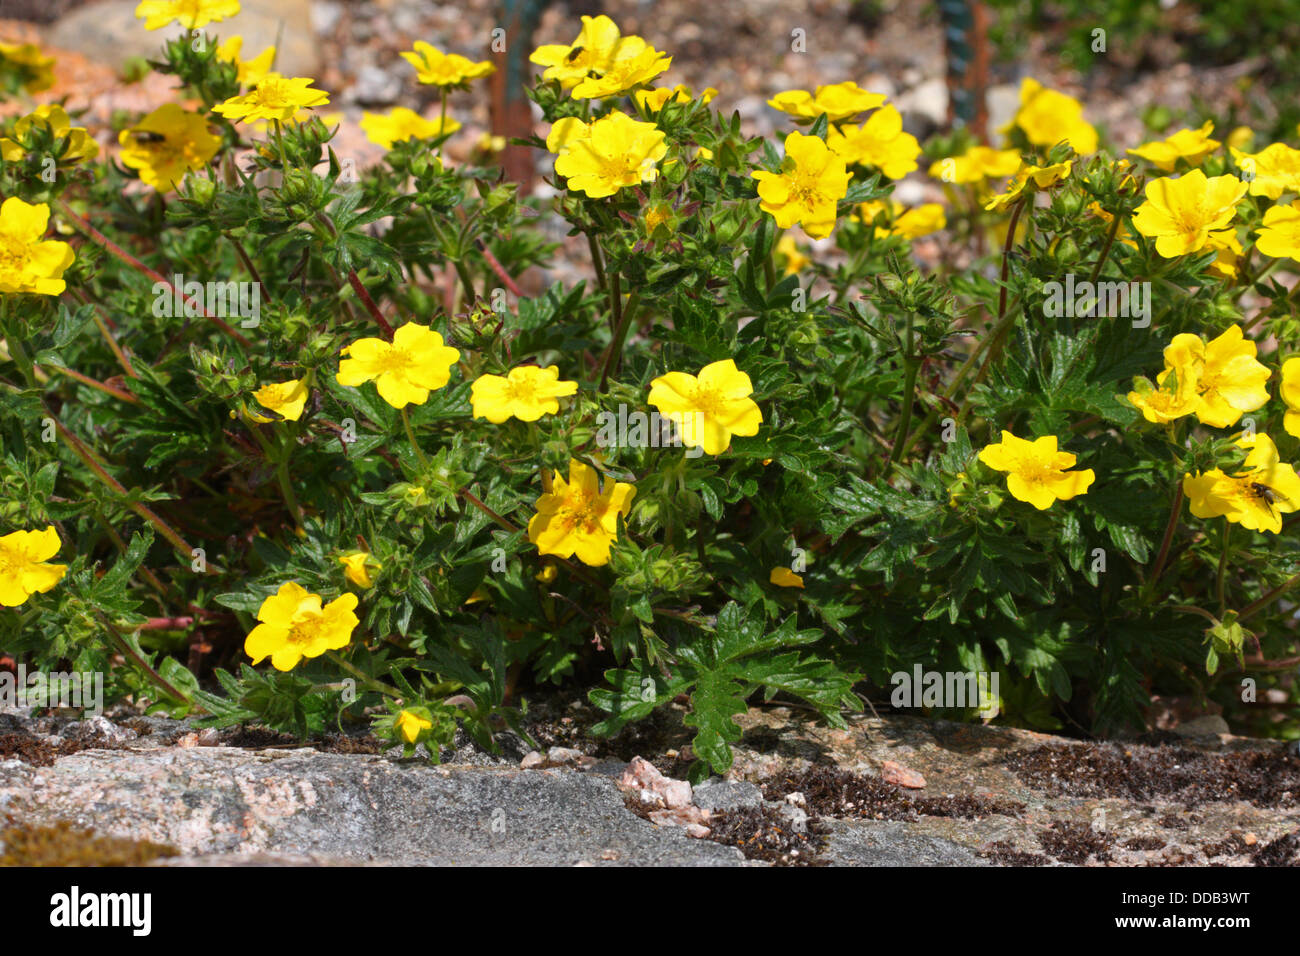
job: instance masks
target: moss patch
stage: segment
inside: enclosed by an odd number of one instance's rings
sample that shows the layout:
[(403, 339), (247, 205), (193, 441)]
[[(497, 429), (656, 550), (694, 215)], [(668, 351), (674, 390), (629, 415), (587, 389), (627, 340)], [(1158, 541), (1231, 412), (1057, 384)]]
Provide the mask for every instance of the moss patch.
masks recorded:
[(67, 821), (58, 821), (51, 825), (35, 826), (16, 822), (12, 817), (7, 817), (4, 829), (0, 830), (0, 843), (3, 847), (0, 857), (0, 866), (65, 866), (90, 867), (141, 866), (156, 860), (179, 855), (179, 851), (171, 846), (116, 837), (96, 835), (93, 829), (79, 827)]

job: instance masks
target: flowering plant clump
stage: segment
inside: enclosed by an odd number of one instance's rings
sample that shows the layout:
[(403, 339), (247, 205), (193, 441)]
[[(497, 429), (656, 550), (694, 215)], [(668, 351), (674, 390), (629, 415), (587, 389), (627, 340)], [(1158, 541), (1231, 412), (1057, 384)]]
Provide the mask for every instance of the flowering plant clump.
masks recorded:
[[(1300, 166), (1296, 142), (1253, 143), (1214, 115), (1194, 115), (1139, 142), (1109, 143), (1068, 93), (1027, 78), (1011, 123), (988, 144), (963, 131), (917, 140), (905, 109), (850, 77), (772, 96), (775, 138), (751, 137), (714, 103), (728, 92), (680, 85), (671, 52), (600, 15), (531, 54), (534, 132), (511, 145), (530, 148), (549, 188), (527, 198), (491, 164), (507, 143), (463, 128), (448, 96), (487, 96), (487, 51), (416, 44), (405, 56), (413, 99), (382, 114), (321, 116), (332, 92), (217, 34), (236, 0), (145, 0), (140, 29), (182, 28), (155, 60), (178, 87), (175, 102), (122, 118), (102, 150), (74, 112), (24, 102), (0, 132), (0, 651), (51, 669), (105, 672), (115, 697), (220, 726), (254, 721), (303, 735), (358, 723), (405, 753), (437, 757), (461, 728), (489, 747), (500, 727), (520, 729), (528, 697), (577, 684), (602, 711), (604, 734), (685, 700), (697, 777), (727, 769), (747, 703), (798, 701), (835, 725), (912, 669), (999, 673), (998, 721), (1105, 733), (1140, 726), (1153, 693), (1216, 701), (1239, 730), (1300, 736), (1284, 664), (1295, 651), (1294, 587), (1300, 582), (1300, 333), (1292, 290), (1300, 254)], [(58, 69), (39, 50), (0, 45), (0, 90), (24, 98)], [(384, 158), (363, 169), (335, 151), (338, 128), (357, 121)], [(546, 282), (565, 232), (586, 277)], [(1241, 698), (1246, 675), (1277, 704), (1266, 711)], [(937, 710), (974, 720), (974, 704)]]

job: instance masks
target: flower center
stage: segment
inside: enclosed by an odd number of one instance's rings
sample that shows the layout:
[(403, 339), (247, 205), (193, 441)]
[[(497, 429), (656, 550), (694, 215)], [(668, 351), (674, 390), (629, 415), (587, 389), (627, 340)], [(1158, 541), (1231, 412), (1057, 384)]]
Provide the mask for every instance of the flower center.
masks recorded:
[(0, 272), (5, 274), (20, 273), (24, 270), (29, 260), (29, 253), (27, 244), (9, 235), (0, 234)]
[(382, 373), (389, 373), (399, 375), (403, 374), (413, 367), (415, 363), (411, 354), (404, 349), (390, 345), (385, 354), (377, 361)]
[(561, 509), (561, 516), (565, 526), (570, 529), (579, 529), (586, 534), (593, 534), (601, 528), (601, 511), (596, 497), (585, 495), (579, 491), (572, 491), (567, 496)]
[(312, 617), (306, 620), (294, 623), (290, 628), (287, 639), (290, 643), (299, 645), (309, 643), (316, 637), (320, 622), (318, 618)]
[(256, 94), (259, 102), (264, 106), (275, 109), (282, 109), (297, 105), (292, 98), (290, 86), (283, 80), (276, 78), (266, 78), (257, 87)]
[(813, 176), (807, 173), (796, 171), (790, 184), (790, 195), (792, 200), (799, 205), (806, 207), (815, 207), (823, 202), (823, 197), (819, 181)]
[(523, 380), (510, 380), (507, 386), (506, 395), (509, 401), (525, 404), (535, 404), (537, 400), (536, 389), (533, 381)]
[(725, 403), (723, 396), (715, 389), (697, 385), (694, 395), (694, 403), (697, 409), (708, 417), (718, 418)]

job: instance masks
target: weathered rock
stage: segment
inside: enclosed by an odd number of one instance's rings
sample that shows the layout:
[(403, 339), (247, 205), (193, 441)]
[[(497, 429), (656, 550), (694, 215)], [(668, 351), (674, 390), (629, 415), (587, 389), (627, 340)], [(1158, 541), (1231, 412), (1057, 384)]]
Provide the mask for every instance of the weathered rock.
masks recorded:
[(763, 801), (762, 793), (758, 787), (751, 783), (743, 781), (729, 781), (718, 778), (712, 778), (693, 788), (693, 801), (696, 806), (710, 811), (729, 810), (745, 807), (757, 807), (762, 805)]
[(530, 865), (573, 865), (581, 862), (608, 863), (601, 853), (612, 850), (623, 865), (732, 865), (744, 862), (739, 851), (689, 837), (680, 826), (657, 827), (627, 811), (617, 786), (607, 778), (568, 772), (411, 765), (376, 756), (323, 754), (310, 749), (250, 752), (231, 748), (156, 748), (135, 750), (90, 750), (60, 759), (51, 767), (36, 767), (13, 760), (0, 762), (0, 809), (28, 825), (67, 820), (105, 834), (145, 839), (177, 848), (186, 857), (218, 855), (309, 857), (348, 863)]
[[(0, 714), (0, 827), (65, 823), (107, 835), (167, 845), (182, 855), (156, 865), (356, 865), (365, 863), (627, 865), (741, 865), (747, 862), (738, 850), (718, 844), (745, 814), (768, 815), (754, 824), (813, 837), (799, 854), (837, 865), (961, 865), (985, 863), (1068, 865), (1288, 865), (1299, 858), (1300, 762), (1281, 743), (1223, 736), (1189, 738), (1177, 748), (1085, 743), (1020, 730), (901, 717), (851, 718), (846, 730), (811, 723), (776, 706), (735, 716), (744, 731), (731, 773), (693, 789), (639, 756), (627, 764), (607, 756), (588, 769), (600, 744), (577, 736), (532, 758), (538, 769), (519, 769), (524, 749), (515, 737), (501, 756), (476, 751), (468, 739), (448, 753), (455, 764), (439, 767), (366, 751), (363, 737), (298, 748), (268, 731), (222, 732), (216, 740), (190, 722), (138, 717), (84, 721), (19, 713)], [(882, 769), (897, 761), (928, 779), (924, 793), (884, 782)], [(685, 745), (668, 734), (655, 762), (676, 775)], [(831, 832), (818, 849), (822, 825)]]
[(921, 789), (926, 787), (925, 778), (920, 774), (893, 761), (885, 761), (882, 766), (882, 779), (897, 786), (912, 789)]
[(687, 781), (668, 779), (650, 763), (642, 758), (638, 757), (632, 760), (620, 781), (619, 785), (622, 789), (639, 793), (643, 803), (651, 804), (656, 803), (669, 809), (676, 809), (691, 804), (691, 786)]
[[(73, 9), (49, 28), (47, 39), (51, 46), (76, 52), (116, 69), (133, 56), (157, 59), (164, 41), (184, 31), (179, 24), (155, 31), (145, 30), (143, 20), (135, 18), (136, 0), (106, 0)], [(243, 56), (252, 57), (268, 46), (277, 45), (276, 68), (282, 74), (314, 76), (319, 68), (319, 49), (315, 34), (310, 28), (311, 6), (309, 0), (243, 0), (240, 14), (205, 28), (209, 37), (226, 38), (237, 34), (243, 37)]]

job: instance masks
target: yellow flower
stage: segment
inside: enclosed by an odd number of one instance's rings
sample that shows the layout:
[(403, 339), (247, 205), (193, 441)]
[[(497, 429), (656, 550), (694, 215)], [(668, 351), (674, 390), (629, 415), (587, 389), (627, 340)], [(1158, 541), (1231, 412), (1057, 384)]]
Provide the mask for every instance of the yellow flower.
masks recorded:
[(1276, 200), (1284, 192), (1300, 192), (1300, 151), (1281, 143), (1273, 143), (1259, 153), (1251, 154), (1230, 146), (1230, 151), (1238, 167), (1242, 172), (1241, 178), (1248, 183), (1248, 194), (1255, 196), (1264, 196)]
[(474, 418), (484, 418), (493, 423), (499, 424), (513, 417), (526, 422), (536, 421), (544, 415), (557, 413), (559, 409), (558, 398), (574, 395), (578, 389), (577, 382), (559, 380), (558, 366), (541, 367), (526, 365), (511, 369), (506, 377), (486, 373), (474, 381), (470, 394)]
[(828, 128), (827, 146), (850, 164), (854, 163), (876, 167), (888, 178), (899, 179), (918, 168), (916, 158), (921, 152), (920, 144), (912, 135), (903, 131), (901, 114), (894, 106), (887, 104), (875, 111), (861, 126), (849, 125)]
[(530, 56), (530, 62), (548, 67), (542, 75), (545, 80), (558, 80), (565, 89), (573, 88), (592, 74), (601, 75), (616, 58), (635, 56), (648, 46), (642, 38), (635, 36), (622, 36), (617, 25), (607, 16), (601, 15), (596, 17), (582, 16), (583, 27), (577, 37), (570, 45), (556, 44), (539, 46)]
[(895, 235), (911, 240), (946, 228), (946, 217), (942, 204), (928, 203), (908, 210), (901, 202), (890, 199), (887, 204), (884, 200), (871, 201), (857, 205), (854, 217), (867, 224), (880, 220), (874, 231), (875, 238), (882, 239)]
[(232, 121), (250, 122), (254, 120), (293, 122), (301, 110), (327, 104), (329, 100), (328, 93), (311, 88), (314, 79), (298, 77), (288, 78), (274, 72), (267, 74), (247, 93), (233, 97), (213, 107), (213, 111)]
[(260, 622), (247, 636), (244, 647), (254, 665), (269, 656), (274, 667), (281, 671), (291, 670), (303, 658), (315, 658), (330, 650), (343, 648), (349, 644), (352, 631), (360, 621), (353, 612), (359, 602), (356, 595), (347, 592), (323, 607), (321, 595), (310, 593), (296, 582), (284, 582), (276, 594), (265, 599), (256, 615)]
[(373, 581), (369, 572), (368, 563), (373, 563), (377, 570), (383, 569), (381, 564), (371, 556), (369, 552), (358, 550), (341, 555), (338, 560), (345, 568), (345, 577), (360, 588), (367, 589), (373, 586)]
[(985, 205), (985, 210), (1003, 211), (1020, 198), (1028, 188), (1030, 194), (1038, 189), (1044, 189), (1068, 177), (1071, 171), (1072, 160), (1044, 167), (1027, 164), (1020, 169), (1008, 183), (1005, 191), (992, 197)]
[(803, 578), (786, 567), (777, 567), (770, 570), (769, 583), (783, 587), (787, 587), (804, 588)]
[(1166, 172), (1172, 172), (1181, 158), (1190, 166), (1196, 166), (1207, 156), (1221, 145), (1219, 141), (1212, 139), (1209, 135), (1214, 125), (1212, 121), (1206, 121), (1198, 130), (1182, 129), (1163, 140), (1147, 143), (1136, 149), (1126, 150), (1130, 154), (1145, 159)]
[(991, 468), (1008, 473), (1007, 482), (1008, 490), (1016, 499), (1029, 503), (1039, 510), (1046, 510), (1057, 500), (1067, 500), (1086, 492), (1095, 479), (1093, 470), (1065, 471), (1074, 466), (1077, 460), (1073, 453), (1059, 451), (1056, 435), (1048, 435), (1031, 441), (1018, 438), (1003, 429), (1001, 442), (987, 446), (979, 453), (979, 460)]
[(395, 720), (394, 725), (405, 741), (409, 744), (415, 744), (423, 731), (431, 729), (433, 725), (431, 720), (423, 718), (409, 710), (403, 709)]
[[(632, 94), (635, 102), (647, 113), (659, 113), (669, 101), (680, 103), (690, 102), (694, 97), (692, 90), (686, 86), (679, 84), (671, 88), (666, 87), (637, 90)], [(717, 90), (711, 87), (705, 89), (699, 96), (702, 103), (707, 104), (717, 95)]]
[(608, 563), (610, 547), (617, 538), (618, 515), (628, 516), (636, 490), (633, 485), (606, 479), (603, 491), (599, 487), (599, 473), (584, 463), (571, 458), (568, 482), (555, 472), (550, 491), (540, 496), (536, 503), (537, 512), (528, 523), (528, 537), (542, 555), (553, 555), (563, 558), (574, 556), (587, 565), (602, 566)]
[(13, 133), (14, 139), (6, 138), (0, 141), (0, 153), (5, 161), (14, 162), (21, 161), (25, 155), (25, 150), (16, 139), (23, 139), (33, 125), (43, 126), (57, 139), (66, 139), (68, 143), (67, 150), (59, 159), (60, 163), (72, 163), (91, 160), (98, 154), (99, 146), (84, 128), (71, 126), (70, 118), (61, 105), (46, 104), (37, 107), (33, 112), (19, 119), (15, 125)]
[(1207, 268), (1210, 273), (1229, 279), (1235, 279), (1239, 272), (1239, 261), (1243, 252), (1243, 248), (1234, 231), (1230, 229), (1210, 234), (1207, 247), (1216, 251), (1217, 255), (1216, 260)]
[(938, 160), (930, 166), (928, 173), (931, 177), (946, 182), (957, 184), (980, 183), (988, 179), (998, 179), (1015, 174), (1021, 167), (1022, 161), (1019, 151), (1014, 149), (999, 150), (984, 146), (973, 146), (962, 155)]
[(1171, 379), (1166, 379), (1161, 388), (1154, 388), (1147, 378), (1134, 378), (1134, 390), (1127, 394), (1128, 401), (1139, 409), (1148, 422), (1163, 424), (1196, 412), (1203, 402), (1194, 381), (1178, 376), (1176, 389)]
[(652, 380), (648, 400), (664, 416), (676, 424), (683, 443), (688, 447), (701, 447), (709, 455), (719, 455), (726, 451), (733, 435), (755, 436), (763, 420), (761, 411), (751, 397), (753, 389), (749, 376), (737, 368), (732, 359), (712, 363), (702, 368), (697, 376), (681, 372), (669, 372)]
[(820, 138), (795, 131), (787, 136), (785, 142), (786, 155), (779, 173), (760, 170), (750, 173), (759, 183), (757, 189), (762, 209), (774, 216), (778, 226), (784, 230), (798, 223), (811, 238), (824, 238), (830, 235), (835, 225), (837, 202), (846, 196), (851, 173), (847, 172), (844, 160), (831, 151)]
[(485, 130), (474, 143), (474, 150), (478, 153), (489, 156), (495, 155), (504, 150), (507, 144), (504, 136), (495, 136)]
[(606, 63), (601, 71), (593, 70), (572, 89), (572, 97), (582, 99), (591, 99), (616, 96), (648, 83), (669, 69), (671, 62), (670, 57), (648, 45), (633, 52), (634, 47), (625, 44), (616, 56)]
[[(1085, 208), (1089, 213), (1099, 218), (1108, 225), (1113, 222), (1114, 216), (1102, 207), (1099, 202), (1094, 200)], [(1116, 233), (1116, 240), (1133, 248), (1137, 247), (1136, 243), (1131, 237), (1126, 225), (1122, 221)]]
[(895, 219), (891, 233), (910, 240), (928, 235), (946, 228), (946, 217), (943, 205), (936, 203), (927, 203), (905, 211)]
[(276, 46), (269, 46), (251, 60), (245, 60), (240, 57), (243, 38), (236, 34), (217, 47), (217, 58), (236, 64), (238, 82), (242, 85), (255, 85), (271, 72), (276, 53)]
[(1250, 148), (1253, 143), (1255, 138), (1255, 132), (1246, 126), (1241, 125), (1234, 128), (1228, 135), (1225, 140), (1226, 145), (1231, 149), (1246, 150)]
[(55, 528), (51, 525), (42, 531), (15, 531), (0, 538), (0, 605), (14, 607), (24, 603), (32, 594), (50, 591), (66, 574), (66, 565), (46, 563), (61, 549), (61, 541)]
[(31, 44), (13, 44), (0, 42), (0, 62), (15, 68), (21, 78), (20, 82), (24, 90), (29, 93), (40, 92), (50, 88), (54, 84), (53, 69), (55, 59), (43, 54), (38, 46)]
[(446, 54), (424, 41), (416, 41), (413, 51), (401, 52), (401, 56), (416, 69), (419, 82), (423, 84), (451, 87), (464, 85), (470, 80), (488, 76), (495, 72), (495, 66), (489, 61), (474, 62), (459, 54)]
[(609, 197), (623, 188), (655, 180), (658, 174), (656, 164), (668, 151), (664, 133), (651, 123), (639, 122), (616, 110), (589, 125), (557, 122), (548, 137), (548, 148), (558, 152), (555, 164), (556, 172), (567, 179), (569, 189), (584, 192), (591, 198)]
[(135, 10), (135, 18), (145, 20), (145, 28), (152, 31), (163, 28), (174, 22), (178, 22), (188, 29), (199, 29), (212, 22), (220, 22), (239, 13), (240, 7), (238, 0), (142, 0)]
[(408, 322), (396, 330), (392, 344), (378, 338), (363, 338), (344, 348), (340, 354), (351, 356), (340, 362), (337, 382), (353, 388), (374, 379), (381, 397), (395, 408), (402, 408), (409, 404), (423, 404), (428, 398), (430, 391), (445, 386), (449, 381), (451, 367), (459, 361), (460, 353), (454, 348), (445, 346), (441, 335), (427, 326)]
[(1179, 382), (1193, 383), (1202, 400), (1196, 411), (1199, 421), (1213, 427), (1228, 427), (1236, 423), (1244, 413), (1256, 410), (1268, 402), (1268, 393), (1264, 385), (1272, 373), (1256, 360), (1257, 346), (1252, 340), (1244, 339), (1241, 327), (1233, 326), (1207, 344), (1197, 335), (1186, 333), (1176, 335), (1164, 351), (1165, 369), (1156, 379), (1162, 386), (1171, 372), (1176, 374)]
[(777, 255), (784, 258), (785, 264), (784, 275), (790, 275), (795, 274), (810, 265), (812, 260), (799, 249), (793, 237), (785, 235), (777, 242), (775, 250)]
[(1288, 205), (1275, 205), (1266, 210), (1257, 238), (1256, 247), (1262, 254), (1275, 258), (1287, 257), (1300, 260), (1300, 199)]
[(886, 96), (864, 90), (851, 80), (836, 84), (818, 86), (813, 94), (803, 90), (796, 90), (779, 93), (767, 103), (774, 108), (806, 122), (812, 122), (825, 113), (829, 122), (837, 122), (881, 106), (886, 100)]
[(1291, 464), (1280, 462), (1275, 444), (1266, 434), (1240, 438), (1235, 444), (1249, 450), (1241, 471), (1231, 476), (1218, 469), (1194, 476), (1189, 473), (1184, 476), (1183, 486), (1192, 514), (1200, 518), (1224, 517), (1251, 530), (1280, 533), (1282, 525), (1281, 514), (1293, 512), (1300, 508), (1300, 480)]
[(1202, 250), (1208, 244), (1212, 233), (1227, 228), (1235, 215), (1236, 205), (1246, 193), (1247, 185), (1230, 174), (1208, 178), (1197, 168), (1177, 178), (1159, 178), (1148, 183), (1145, 190), (1146, 200), (1134, 211), (1133, 226), (1142, 235), (1155, 238), (1156, 251), (1166, 259)]
[(1045, 87), (1034, 79), (1025, 77), (1019, 90), (1020, 106), (1011, 123), (1002, 132), (1018, 127), (1023, 131), (1029, 143), (1048, 148), (1066, 140), (1077, 154), (1094, 153), (1099, 145), (1096, 131), (1083, 117), (1083, 109), (1079, 101), (1069, 96)]
[(445, 126), (436, 120), (428, 120), (407, 107), (396, 107), (387, 115), (364, 112), (359, 125), (370, 141), (386, 149), (391, 149), (396, 142), (414, 139), (431, 139), (454, 132), (461, 128), (461, 124), (450, 117), (445, 117)]
[(74, 262), (75, 256), (70, 244), (60, 241), (44, 241), (49, 215), (49, 206), (43, 203), (31, 205), (16, 197), (9, 197), (0, 206), (0, 293), (32, 293), (46, 295), (60, 295), (67, 285), (62, 278), (64, 272)]
[(548, 134), (546, 142), (548, 151), (560, 155), (567, 153), (573, 148), (589, 141), (591, 133), (591, 127), (580, 119), (576, 117), (564, 117), (555, 122)]
[(1300, 358), (1290, 358), (1281, 365), (1281, 375), (1280, 394), (1287, 408), (1284, 418), (1284, 429), (1289, 434), (1300, 437)]
[(120, 159), (124, 166), (137, 170), (142, 181), (161, 192), (166, 192), (175, 188), (188, 172), (203, 168), (220, 148), (221, 140), (210, 133), (205, 118), (199, 114), (186, 111), (174, 103), (167, 103), (141, 119), (136, 125), (121, 131), (118, 138), (122, 148)]
[(544, 584), (549, 584), (555, 581), (558, 575), (558, 567), (554, 563), (546, 562), (540, 571), (534, 575), (534, 579)]
[[(265, 385), (254, 392), (253, 396), (261, 406), (278, 414), (282, 420), (296, 421), (301, 418), (309, 393), (304, 379), (295, 379), (286, 382)], [(253, 414), (255, 420), (266, 422), (272, 420)]]

